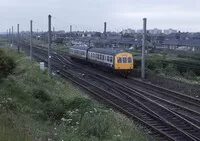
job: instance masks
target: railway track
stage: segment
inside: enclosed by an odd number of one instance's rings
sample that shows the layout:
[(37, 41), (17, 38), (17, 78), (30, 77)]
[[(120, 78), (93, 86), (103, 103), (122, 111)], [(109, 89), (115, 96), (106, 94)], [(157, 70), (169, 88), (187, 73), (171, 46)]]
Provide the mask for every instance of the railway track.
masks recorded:
[(130, 117), (139, 121), (150, 128), (158, 132), (154, 132), (150, 133), (156, 135), (161, 140), (166, 140), (164, 139), (171, 140), (175, 140), (173, 139), (180, 140), (195, 140), (193, 137), (189, 136), (185, 133), (167, 122), (163, 119), (160, 119), (160, 117), (150, 113), (146, 110), (142, 109), (138, 104), (134, 104), (125, 100), (119, 96), (117, 96), (103, 89), (99, 88), (99, 86), (91, 83), (88, 83), (88, 81), (82, 78), (76, 77), (76, 75), (73, 75), (74, 72), (61, 69), (62, 65), (60, 65), (56, 63), (56, 66), (54, 63), (53, 65), (55, 68), (61, 70), (61, 75), (69, 79), (75, 83), (86, 89), (97, 96), (106, 101), (111, 105), (113, 106)]
[[(161, 104), (167, 107), (171, 110), (185, 116), (185, 118), (186, 118), (192, 122), (193, 122), (198, 125), (200, 125), (200, 112), (199, 114), (200, 106), (200, 102), (199, 100), (189, 96), (185, 95), (159, 87), (156, 86), (151, 84), (134, 79), (134, 81), (132, 82), (136, 83), (134, 86), (130, 85), (131, 82), (127, 83), (128, 82), (124, 82), (124, 85), (128, 87), (129, 89), (133, 89), (141, 93), (151, 99), (154, 100), (160, 104)], [(146, 85), (148, 86), (152, 89), (142, 90), (145, 89), (146, 89)], [(95, 72), (93, 72), (89, 71), (86, 73), (91, 74)], [(141, 84), (141, 87), (135, 87), (139, 84), (138, 83)], [(105, 78), (108, 80), (113, 79), (111, 78)], [(123, 82), (123, 79), (120, 81)], [(96, 75), (98, 74), (93, 74)], [(126, 89), (128, 88), (123, 88)], [(145, 85), (143, 85), (144, 83)], [(138, 81), (140, 82), (137, 82)]]
[[(93, 89), (89, 89), (97, 94), (102, 93), (97, 97), (100, 97), (119, 110), (131, 117), (139, 121), (153, 131), (152, 134), (160, 135), (159, 136), (160, 141), (164, 139), (171, 140), (199, 140), (200, 131), (198, 126), (194, 126), (196, 125), (184, 117), (179, 115), (175, 112), (167, 108), (162, 105), (157, 103), (148, 97), (142, 94), (137, 91), (130, 88), (129, 87), (110, 80), (110, 79), (90, 72), (87, 78), (91, 78), (102, 83), (107, 84), (108, 88), (112, 88), (112, 92), (116, 92), (114, 94), (101, 88), (99, 88), (98, 84), (89, 84), (88, 79), (82, 78), (78, 78), (73, 71), (66, 71), (64, 67), (71, 65), (69, 61), (63, 58), (58, 55), (54, 54), (55, 58), (55, 64), (53, 64), (55, 68), (60, 70), (61, 74), (71, 80), (70, 77), (74, 83), (79, 83), (80, 86), (86, 84), (88, 85), (84, 87), (93, 87)], [(44, 59), (44, 53), (39, 57)], [(61, 64), (57, 62), (63, 62)], [(86, 73), (85, 69), (83, 72)], [(37, 51), (40, 52), (42, 51)], [(79, 70), (81, 69), (76, 69)]]

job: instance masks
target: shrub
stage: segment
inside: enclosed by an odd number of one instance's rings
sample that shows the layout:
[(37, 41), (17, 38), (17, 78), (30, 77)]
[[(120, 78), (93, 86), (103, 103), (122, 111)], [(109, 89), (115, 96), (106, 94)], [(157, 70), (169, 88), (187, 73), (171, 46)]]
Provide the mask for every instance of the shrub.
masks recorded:
[(11, 73), (12, 73), (13, 69), (16, 67), (16, 63), (15, 63), (14, 59), (9, 56), (7, 56), (3, 50), (0, 50), (0, 78), (3, 77), (5, 77)]
[(33, 89), (33, 96), (37, 99), (38, 99), (43, 102), (50, 101), (51, 99), (51, 98), (45, 90), (41, 89)]
[(42, 111), (38, 116), (40, 119), (45, 120), (50, 120), (54, 122), (55, 121), (59, 121), (63, 116), (66, 110), (66, 108), (65, 104), (64, 104), (58, 100), (54, 100), (54, 101), (43, 103), (45, 104), (41, 105), (41, 109)]
[(116, 121), (115, 117), (111, 114), (103, 112), (97, 112), (92, 111), (85, 113), (80, 124), (80, 131), (84, 136), (88, 137), (92, 136), (97, 137), (102, 140), (107, 138), (107, 139), (111, 138), (112, 132), (112, 127), (114, 127), (114, 123), (116, 123)]
[(177, 70), (176, 66), (172, 65), (174, 64), (169, 64), (164, 70), (165, 75), (174, 77), (175, 76), (180, 76), (180, 72)]
[(184, 73), (183, 74), (184, 78), (189, 79), (191, 80), (196, 78), (196, 74), (192, 71), (188, 71)]

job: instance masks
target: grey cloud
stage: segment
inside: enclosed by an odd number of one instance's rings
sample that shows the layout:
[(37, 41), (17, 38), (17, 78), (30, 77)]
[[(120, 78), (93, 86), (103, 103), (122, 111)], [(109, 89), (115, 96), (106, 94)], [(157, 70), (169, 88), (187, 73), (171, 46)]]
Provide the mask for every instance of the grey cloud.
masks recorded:
[(200, 10), (197, 5), (200, 5), (200, 1), (196, 0), (185, 1), (181, 0), (150, 0), (152, 1), (144, 0), (72, 0), (31, 0), (9, 0), (5, 1), (2, 1), (0, 7), (0, 14), (1, 20), (0, 27), (0, 31), (4, 31), (13, 25), (20, 24), (22, 30), (29, 30), (29, 20), (33, 19), (34, 23), (34, 30), (38, 29), (41, 30), (47, 30), (47, 17), (49, 13), (53, 16), (52, 21), (53, 26), (57, 29), (69, 30), (69, 25), (72, 24), (74, 30), (92, 30), (103, 31), (103, 22), (106, 21), (108, 22), (108, 30), (120, 30), (123, 28), (131, 28), (138, 29), (142, 27), (142, 18), (147, 16), (148, 20), (148, 28), (152, 28), (156, 27), (165, 29), (166, 28), (174, 28), (179, 30), (188, 31), (199, 31), (200, 17)]

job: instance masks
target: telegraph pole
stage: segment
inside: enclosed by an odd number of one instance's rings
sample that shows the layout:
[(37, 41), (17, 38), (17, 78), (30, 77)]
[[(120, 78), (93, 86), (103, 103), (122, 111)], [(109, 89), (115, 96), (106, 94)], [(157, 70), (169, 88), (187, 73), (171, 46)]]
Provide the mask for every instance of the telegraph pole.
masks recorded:
[(106, 46), (106, 38), (107, 40), (106, 34), (107, 24), (108, 23), (104, 22), (104, 33), (103, 31), (105, 41), (104, 44), (104, 49)]
[(18, 35), (17, 33), (18, 41), (18, 54), (20, 52), (19, 41), (20, 40), (19, 37), (19, 24), (17, 24), (17, 31)]
[(51, 15), (48, 15), (48, 75), (51, 76)]
[(8, 28), (6, 32), (7, 33), (6, 36), (7, 34), (7, 38), (9, 34), (8, 32)]
[(106, 37), (107, 24), (108, 23), (104, 22), (104, 36)]
[(32, 20), (30, 20), (30, 62), (32, 65)]
[(72, 25), (70, 25), (70, 35), (72, 32)]
[(70, 25), (70, 47), (72, 43), (72, 25)]
[(11, 41), (12, 39), (11, 43), (12, 41), (11, 45), (13, 48), (13, 36), (14, 38), (13, 33), (13, 25), (12, 27), (12, 32)]
[(142, 48), (142, 54), (141, 65), (142, 63), (141, 68), (141, 78), (144, 79), (145, 77), (145, 49), (146, 41), (145, 43), (146, 38), (145, 40), (146, 36), (146, 26), (147, 20), (145, 17), (143, 20), (143, 33)]
[(11, 28), (9, 28), (9, 35), (10, 45), (11, 43)]

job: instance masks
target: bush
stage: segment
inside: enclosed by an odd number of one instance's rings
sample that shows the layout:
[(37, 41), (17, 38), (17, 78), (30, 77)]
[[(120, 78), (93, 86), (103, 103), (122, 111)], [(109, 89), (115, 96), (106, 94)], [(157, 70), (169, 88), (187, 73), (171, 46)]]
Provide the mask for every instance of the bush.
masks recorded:
[(43, 110), (39, 113), (38, 117), (43, 120), (50, 120), (54, 122), (57, 121), (59, 121), (63, 116), (64, 115), (67, 108), (66, 109), (66, 104), (59, 100), (59, 99), (55, 99), (49, 102), (43, 103), (41, 105), (41, 109), (39, 110)]
[(33, 92), (33, 96), (37, 99), (38, 99), (43, 102), (50, 101), (51, 99), (51, 98), (47, 93), (45, 90), (41, 89), (34, 89)]
[(87, 113), (85, 113), (85, 114), (82, 119), (82, 120), (80, 124), (80, 131), (84, 136), (89, 137), (93, 136), (98, 138), (102, 140), (111, 138), (112, 133), (112, 127), (116, 126), (113, 124), (116, 123), (115, 118), (112, 114), (107, 113), (103, 112), (99, 112), (91, 111)]
[(0, 78), (3, 77), (5, 77), (11, 73), (12, 73), (13, 69), (16, 67), (16, 63), (15, 63), (14, 59), (9, 56), (7, 56), (3, 50), (0, 50)]
[(164, 70), (165, 75), (174, 77), (175, 76), (180, 76), (180, 72), (177, 70), (176, 66), (172, 65), (174, 64), (169, 64)]
[(196, 74), (192, 71), (188, 71), (184, 73), (183, 74), (184, 78), (191, 80), (196, 79)]

